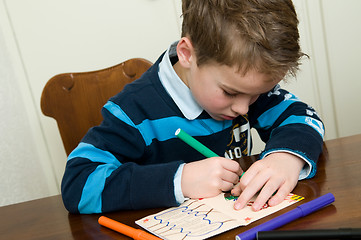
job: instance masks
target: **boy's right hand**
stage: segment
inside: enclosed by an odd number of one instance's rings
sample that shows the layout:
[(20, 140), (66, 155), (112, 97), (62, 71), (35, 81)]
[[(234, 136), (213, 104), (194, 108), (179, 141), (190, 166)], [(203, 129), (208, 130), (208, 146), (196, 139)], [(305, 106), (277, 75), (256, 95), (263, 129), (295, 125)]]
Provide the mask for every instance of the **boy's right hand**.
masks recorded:
[(202, 160), (185, 164), (183, 169), (181, 183), (182, 190), (184, 197), (193, 198), (197, 198), (212, 197), (217, 195), (223, 191), (227, 191), (232, 190), (233, 186), (239, 182), (239, 177), (242, 172), (239, 163), (233, 160), (221, 157), (213, 157)]

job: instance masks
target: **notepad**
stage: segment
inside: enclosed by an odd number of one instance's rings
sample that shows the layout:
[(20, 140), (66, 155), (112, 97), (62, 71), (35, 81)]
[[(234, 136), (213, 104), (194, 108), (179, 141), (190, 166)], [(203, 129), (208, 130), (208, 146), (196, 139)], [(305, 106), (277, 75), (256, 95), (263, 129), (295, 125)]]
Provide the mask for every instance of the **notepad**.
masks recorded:
[(237, 198), (222, 193), (217, 196), (212, 198), (196, 199), (191, 199), (186, 201), (178, 207), (173, 207), (152, 215), (147, 216), (141, 219), (136, 221), (138, 225), (161, 238), (171, 240), (192, 240), (205, 239), (240, 226), (245, 226), (255, 221), (278, 211), (295, 203), (304, 199), (303, 197), (290, 193), (283, 202), (276, 206), (271, 207), (266, 204), (260, 210), (256, 212), (251, 209), (255, 197), (249, 201), (246, 207), (237, 211), (232, 208)]

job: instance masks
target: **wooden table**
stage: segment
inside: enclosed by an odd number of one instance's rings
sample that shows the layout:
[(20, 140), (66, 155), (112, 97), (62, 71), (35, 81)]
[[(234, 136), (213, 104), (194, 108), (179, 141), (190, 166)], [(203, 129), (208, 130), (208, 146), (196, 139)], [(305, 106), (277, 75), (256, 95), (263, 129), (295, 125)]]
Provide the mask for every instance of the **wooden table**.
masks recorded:
[[(302, 201), (245, 227), (239, 227), (211, 239), (234, 239), (235, 235), (294, 208), (298, 205), (330, 192), (335, 195), (336, 201), (332, 205), (286, 225), (280, 229), (286, 230), (297, 229), (308, 229), (361, 227), (361, 135), (326, 141), (324, 154), (320, 157), (317, 176), (313, 179), (300, 181), (293, 192), (306, 198)], [(53, 239), (128, 239), (127, 237), (100, 226), (97, 222), (99, 215), (77, 215), (69, 214), (64, 207), (60, 195), (3, 207), (0, 208), (0, 239), (8, 240), (15, 239)], [(136, 228), (134, 221), (148, 215), (161, 211), (163, 209), (150, 209), (139, 211), (120, 211), (104, 215)], [(255, 160), (255, 156), (246, 159), (249, 163)]]

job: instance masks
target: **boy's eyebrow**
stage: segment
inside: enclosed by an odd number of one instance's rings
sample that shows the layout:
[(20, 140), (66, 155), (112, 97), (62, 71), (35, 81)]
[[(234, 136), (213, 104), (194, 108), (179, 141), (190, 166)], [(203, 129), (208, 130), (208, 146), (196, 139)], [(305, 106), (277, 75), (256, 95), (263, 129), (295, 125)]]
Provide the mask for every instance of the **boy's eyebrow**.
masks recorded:
[(233, 87), (226, 86), (228, 85), (221, 84), (221, 87), (226, 90), (235, 94), (245, 94), (245, 93), (232, 88)]
[[(221, 87), (225, 90), (226, 90), (232, 94), (247, 94), (249, 93), (242, 92), (238, 90), (234, 89), (233, 88), (228, 86), (224, 84), (221, 84)], [(264, 92), (258, 93), (256, 93), (260, 95), (261, 94), (267, 93), (273, 89), (273, 86), (271, 89)]]

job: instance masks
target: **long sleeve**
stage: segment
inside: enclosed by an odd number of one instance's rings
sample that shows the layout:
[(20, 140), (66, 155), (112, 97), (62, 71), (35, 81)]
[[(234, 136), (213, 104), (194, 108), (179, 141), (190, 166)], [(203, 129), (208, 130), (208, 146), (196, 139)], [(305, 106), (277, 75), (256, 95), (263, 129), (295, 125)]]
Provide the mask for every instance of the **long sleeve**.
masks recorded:
[(70, 212), (89, 213), (96, 213), (112, 211), (123, 209), (135, 209), (162, 206), (176, 205), (173, 192), (173, 177), (181, 161), (174, 162), (143, 165), (142, 159), (148, 158), (146, 150), (146, 145), (137, 128), (125, 123), (107, 110), (111, 104), (109, 103), (103, 110), (104, 121), (101, 125), (90, 130), (79, 145), (69, 156), (62, 184), (62, 192), (65, 205)]
[(294, 95), (282, 89), (277, 85), (272, 91), (266, 94), (262, 94), (254, 104), (250, 108), (249, 115), (250, 125), (257, 130), (261, 138), (266, 144), (264, 151), (261, 154), (260, 159), (271, 153), (280, 151), (293, 153), (306, 161), (310, 171), (306, 174), (308, 179), (315, 175), (317, 169), (316, 164), (319, 156), (322, 151), (322, 146), (324, 134), (324, 125), (316, 112), (313, 108), (302, 102)]

